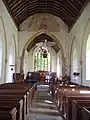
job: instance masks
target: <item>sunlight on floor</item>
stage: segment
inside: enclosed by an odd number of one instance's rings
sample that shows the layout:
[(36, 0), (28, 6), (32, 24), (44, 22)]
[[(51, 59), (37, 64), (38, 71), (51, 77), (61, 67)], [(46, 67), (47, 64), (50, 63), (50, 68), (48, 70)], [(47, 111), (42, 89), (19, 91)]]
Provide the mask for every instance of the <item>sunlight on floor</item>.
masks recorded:
[(52, 104), (52, 101), (45, 100), (46, 103), (48, 103)]
[(49, 86), (47, 85), (38, 85), (37, 89), (37, 93), (36, 91), (33, 101), (32, 108), (30, 110), (30, 115), (28, 116), (28, 120), (63, 120), (59, 113), (55, 104), (54, 104), (52, 96), (48, 93)]

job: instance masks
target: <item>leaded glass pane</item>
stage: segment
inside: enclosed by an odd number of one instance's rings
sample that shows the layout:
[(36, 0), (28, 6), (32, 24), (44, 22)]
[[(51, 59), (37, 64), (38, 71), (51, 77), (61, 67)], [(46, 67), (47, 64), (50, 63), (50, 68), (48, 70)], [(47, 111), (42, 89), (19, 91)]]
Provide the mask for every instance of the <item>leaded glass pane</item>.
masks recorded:
[(47, 58), (43, 58), (43, 55), (41, 49), (40, 51), (40, 47), (39, 50), (37, 50), (34, 54), (34, 70), (37, 71), (41, 70), (42, 71), (50, 71), (50, 52), (48, 52)]

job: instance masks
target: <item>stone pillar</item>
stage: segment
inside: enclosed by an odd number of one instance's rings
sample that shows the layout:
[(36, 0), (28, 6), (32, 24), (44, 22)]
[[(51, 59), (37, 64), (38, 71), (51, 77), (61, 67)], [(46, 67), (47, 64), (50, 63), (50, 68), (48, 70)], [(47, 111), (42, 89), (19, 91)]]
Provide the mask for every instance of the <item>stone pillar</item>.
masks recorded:
[(18, 73), (20, 73), (20, 64), (21, 60), (20, 57), (18, 57), (16, 58), (15, 71)]
[(24, 71), (23, 68), (24, 63), (24, 59), (21, 55), (20, 60), (20, 72), (22, 73)]

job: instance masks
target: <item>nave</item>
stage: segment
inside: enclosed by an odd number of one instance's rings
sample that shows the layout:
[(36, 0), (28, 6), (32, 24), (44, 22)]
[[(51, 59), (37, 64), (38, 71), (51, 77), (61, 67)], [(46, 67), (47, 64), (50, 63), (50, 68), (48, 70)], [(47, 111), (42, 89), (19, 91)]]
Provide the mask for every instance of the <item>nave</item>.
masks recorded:
[(28, 118), (28, 120), (63, 120), (61, 116), (60, 115), (59, 111), (58, 111), (55, 103), (54, 102), (53, 98), (49, 93), (49, 85), (46, 85), (42, 84), (37, 86), (37, 90), (34, 96), (31, 109), (30, 110), (30, 114)]
[(42, 119), (45, 120), (90, 120), (90, 89), (88, 86), (84, 86), (76, 84), (71, 82), (65, 83), (59, 81), (57, 84), (52, 84), (52, 89), (50, 89), (50, 83), (49, 85), (40, 83), (41, 84), (35, 83), (36, 84), (16, 83), (8, 83), (0, 85), (0, 120), (42, 120)]
[[(62, 118), (65, 120), (90, 120), (90, 0), (0, 0), (0, 120), (44, 120), (61, 120)], [(44, 85), (49, 85), (49, 87)]]

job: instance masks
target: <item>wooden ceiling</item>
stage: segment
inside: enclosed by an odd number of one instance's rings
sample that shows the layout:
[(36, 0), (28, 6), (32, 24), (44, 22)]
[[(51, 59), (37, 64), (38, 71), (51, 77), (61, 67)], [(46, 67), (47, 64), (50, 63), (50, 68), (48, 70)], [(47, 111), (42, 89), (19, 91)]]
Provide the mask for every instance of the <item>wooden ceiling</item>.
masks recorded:
[(19, 28), (19, 25), (26, 19), (30, 16), (37, 13), (50, 13), (61, 18), (67, 25), (70, 28), (68, 29), (72, 28), (72, 27), (78, 18), (85, 7), (89, 1), (90, 0), (2, 0), (4, 3), (7, 9), (14, 21), (17, 27)]
[[(54, 39), (53, 39), (49, 36), (46, 34), (44, 33), (38, 36), (27, 46), (27, 50), (28, 52), (34, 47), (36, 43), (43, 42), (44, 42), (46, 38), (48, 40), (46, 41), (54, 42)], [(51, 47), (57, 52), (61, 49), (59, 47), (56, 43), (55, 45)]]

